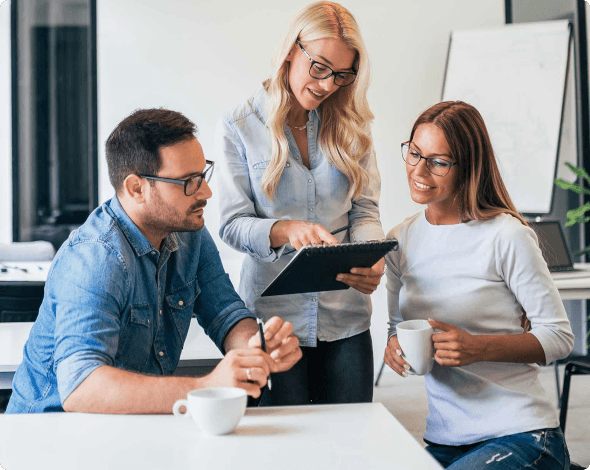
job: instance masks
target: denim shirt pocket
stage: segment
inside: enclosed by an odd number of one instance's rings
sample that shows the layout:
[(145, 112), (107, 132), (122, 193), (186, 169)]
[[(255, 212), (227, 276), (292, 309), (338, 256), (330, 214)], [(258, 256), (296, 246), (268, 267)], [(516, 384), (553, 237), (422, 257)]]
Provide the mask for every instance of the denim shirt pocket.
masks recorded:
[(193, 314), (194, 303), (201, 291), (196, 278), (188, 283), (174, 289), (165, 296), (167, 306), (174, 321), (179, 336), (181, 348), (187, 336)]
[(149, 304), (140, 304), (136, 305), (131, 305), (127, 323), (122, 329), (119, 340), (118, 350), (116, 357), (116, 364), (133, 371), (140, 371), (147, 361), (153, 344), (152, 309)]
[(293, 184), (291, 180), (294, 176), (289, 173), (292, 166), (290, 161), (286, 162), (283, 168), (283, 172), (279, 181), (273, 202), (263, 193), (261, 183), (263, 174), (270, 164), (270, 160), (252, 163), (250, 167), (252, 187), (255, 195), (257, 205), (265, 208), (265, 215), (272, 216), (274, 212), (272, 210), (275, 204), (281, 204), (284, 199), (291, 200)]

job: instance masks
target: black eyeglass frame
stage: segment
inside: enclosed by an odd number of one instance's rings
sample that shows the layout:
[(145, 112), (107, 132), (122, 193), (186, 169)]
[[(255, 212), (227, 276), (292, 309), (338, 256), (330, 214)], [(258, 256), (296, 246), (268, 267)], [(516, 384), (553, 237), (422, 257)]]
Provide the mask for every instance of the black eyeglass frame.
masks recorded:
[[(343, 88), (352, 85), (356, 80), (358, 71), (353, 69), (352, 68), (352, 72), (335, 72), (332, 68), (321, 62), (315, 61), (305, 49), (302, 45), (299, 40), (296, 40), (296, 43), (311, 63), (309, 70), (309, 75), (313, 78), (317, 80), (322, 80), (327, 79), (332, 76), (334, 76), (334, 84), (338, 86)], [(318, 64), (330, 70), (330, 73), (324, 77), (320, 78), (316, 77), (312, 75), (312, 69), (314, 64)], [(336, 77), (343, 79), (345, 75), (351, 75), (355, 77), (352, 82), (345, 85), (341, 85), (336, 82)]]
[[(422, 156), (419, 152), (412, 148), (409, 141), (401, 143), (401, 154), (403, 161), (412, 166), (417, 166), (422, 158), (426, 163), (426, 167), (430, 173), (434, 175), (443, 177), (447, 175), (450, 171), (453, 166), (457, 165), (457, 162), (452, 162), (440, 157), (426, 157)], [(446, 173), (441, 175), (436, 173), (431, 170), (430, 165), (432, 160), (442, 160), (448, 165)], [(404, 156), (404, 146), (407, 146), (409, 150), (413, 150), (419, 157), (418, 161), (414, 164), (408, 162)]]
[[(185, 196), (191, 196), (195, 194), (200, 189), (203, 179), (208, 183), (212, 177), (214, 165), (214, 161), (206, 160), (206, 165), (210, 165), (205, 168), (203, 172), (190, 178), (184, 180), (178, 179), (167, 178), (150, 175), (138, 174), (139, 177), (156, 181), (160, 181), (169, 183), (173, 184), (182, 185)], [(190, 194), (187, 194), (187, 186), (193, 181), (198, 178), (199, 179), (196, 187), (195, 191)]]

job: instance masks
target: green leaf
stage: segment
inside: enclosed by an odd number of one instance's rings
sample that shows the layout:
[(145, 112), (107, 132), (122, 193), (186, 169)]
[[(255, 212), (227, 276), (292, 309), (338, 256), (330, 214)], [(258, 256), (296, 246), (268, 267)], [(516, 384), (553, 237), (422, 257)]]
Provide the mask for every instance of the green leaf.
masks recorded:
[(577, 223), (585, 223), (590, 221), (590, 217), (584, 217), (584, 214), (590, 210), (590, 202), (580, 207), (568, 210), (566, 214), (567, 219), (566, 226), (571, 226)]
[(590, 195), (590, 190), (582, 187), (574, 183), (570, 183), (565, 181), (561, 179), (556, 179), (554, 180), (554, 184), (563, 189), (573, 191), (574, 193), (581, 194), (586, 194)]
[(571, 164), (566, 162), (565, 165), (575, 174), (579, 177), (584, 178), (590, 185), (590, 177), (584, 168), (577, 168), (572, 165)]
[(577, 257), (584, 254), (590, 254), (590, 247), (588, 247), (583, 250), (575, 254), (574, 257)]

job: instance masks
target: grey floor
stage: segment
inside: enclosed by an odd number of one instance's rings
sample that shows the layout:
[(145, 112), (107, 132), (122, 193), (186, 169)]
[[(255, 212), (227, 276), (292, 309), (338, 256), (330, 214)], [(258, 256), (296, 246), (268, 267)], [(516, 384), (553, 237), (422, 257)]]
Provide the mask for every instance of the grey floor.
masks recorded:
[[(420, 444), (425, 445), (422, 440), (428, 408), (423, 377), (415, 377), (401, 378), (386, 366), (383, 373), (378, 387), (374, 388), (374, 401), (382, 403), (414, 437)], [(590, 466), (590, 375), (579, 375), (572, 377), (565, 435), (571, 458), (575, 462), (585, 467)], [(553, 366), (541, 368), (540, 381), (547, 391), (557, 402), (555, 377)], [(563, 377), (563, 365), (560, 370), (560, 377)]]

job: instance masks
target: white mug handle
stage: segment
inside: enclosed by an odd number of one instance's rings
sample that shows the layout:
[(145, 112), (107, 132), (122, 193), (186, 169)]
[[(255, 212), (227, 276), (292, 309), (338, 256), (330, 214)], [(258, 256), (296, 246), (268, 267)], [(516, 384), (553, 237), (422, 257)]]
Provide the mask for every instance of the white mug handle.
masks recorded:
[[(188, 400), (186, 399), (180, 399), (175, 402), (173, 406), (173, 413), (175, 417), (181, 417), (185, 418), (189, 416), (188, 405)], [(179, 408), (183, 406), (187, 409), (185, 413), (181, 413)]]

